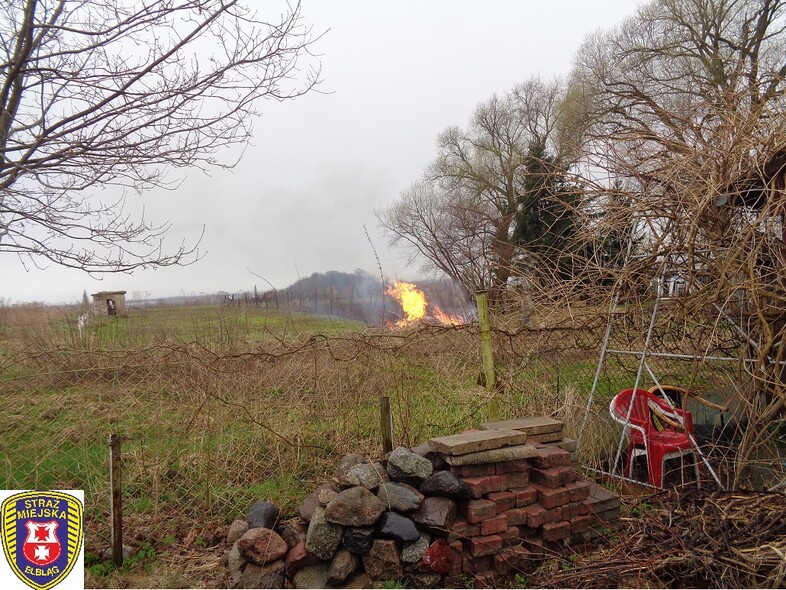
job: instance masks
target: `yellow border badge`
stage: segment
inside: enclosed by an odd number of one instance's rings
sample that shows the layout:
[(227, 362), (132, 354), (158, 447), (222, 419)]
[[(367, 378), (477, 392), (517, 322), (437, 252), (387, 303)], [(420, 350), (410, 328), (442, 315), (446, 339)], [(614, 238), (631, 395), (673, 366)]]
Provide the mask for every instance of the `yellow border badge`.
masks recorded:
[(83, 539), (83, 506), (79, 499), (63, 492), (47, 491), (30, 491), (15, 494), (7, 498), (0, 509), (0, 521), (2, 525), (2, 544), (5, 557), (16, 576), (34, 590), (49, 590), (66, 578), (73, 568), (79, 556)]

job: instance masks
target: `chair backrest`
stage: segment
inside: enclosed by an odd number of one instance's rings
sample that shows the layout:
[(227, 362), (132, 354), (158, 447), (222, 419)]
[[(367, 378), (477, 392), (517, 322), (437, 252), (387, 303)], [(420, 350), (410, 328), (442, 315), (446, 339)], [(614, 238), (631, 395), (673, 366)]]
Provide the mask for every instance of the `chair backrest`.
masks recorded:
[(673, 406), (676, 408), (685, 408), (685, 398), (687, 394), (687, 390), (681, 387), (670, 385), (662, 385), (660, 386), (654, 386), (649, 389), (650, 392), (655, 394), (655, 395), (664, 399), (668, 398)]
[(613, 418), (620, 423), (625, 424), (628, 417), (629, 409), (633, 403), (629, 421), (631, 426), (641, 429), (648, 429), (650, 418), (648, 404), (648, 400), (654, 395), (644, 389), (635, 389), (631, 388), (619, 392), (612, 400), (610, 404), (610, 413)]
[(629, 425), (643, 433), (649, 432), (653, 427), (649, 404), (652, 400), (667, 414), (675, 414), (681, 418), (685, 429), (689, 433), (693, 432), (692, 416), (689, 411), (678, 408), (673, 409), (669, 403), (655, 393), (641, 388), (635, 390), (631, 388), (619, 392), (612, 400), (610, 404), (610, 412), (613, 418), (620, 423), (625, 424), (629, 409), (633, 405), (630, 415)]

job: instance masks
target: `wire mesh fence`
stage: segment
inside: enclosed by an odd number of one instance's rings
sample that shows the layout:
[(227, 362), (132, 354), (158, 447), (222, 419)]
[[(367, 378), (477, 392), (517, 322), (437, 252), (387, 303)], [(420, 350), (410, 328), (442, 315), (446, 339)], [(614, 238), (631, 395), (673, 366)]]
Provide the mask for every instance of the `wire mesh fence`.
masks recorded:
[[(290, 513), (313, 487), (329, 478), (339, 456), (352, 452), (381, 455), (379, 398), (389, 396), (393, 415), (395, 445), (413, 445), (471, 427), (488, 418), (492, 398), (504, 418), (528, 415), (554, 415), (564, 420), (566, 435), (576, 438), (583, 426), (581, 454), (585, 466), (608, 469), (622, 429), (609, 417), (608, 404), (614, 393), (634, 385), (641, 357), (623, 352), (607, 354), (600, 368), (592, 404), (588, 403), (595, 379), (606, 326), (598, 320), (553, 327), (507, 329), (501, 320), (493, 335), (499, 386), (493, 393), (480, 386), (481, 367), (477, 326), (443, 327), (420, 324), (397, 330), (370, 331), (329, 319), (316, 326), (305, 316), (285, 317), (221, 310), (164, 322), (164, 318), (181, 312), (164, 310), (158, 319), (106, 320), (80, 334), (56, 316), (25, 323), (21, 318), (5, 318), (0, 363), (0, 458), (0, 485), (6, 489), (85, 489), (87, 548), (98, 553), (109, 543), (109, 435), (115, 433), (122, 437), (124, 514), (136, 539), (154, 542), (209, 521), (225, 522), (242, 515), (255, 499), (270, 498)], [(746, 380), (740, 363), (649, 357), (648, 364), (661, 383), (681, 385), (719, 402)], [(711, 433), (734, 422), (734, 410), (714, 411), (689, 400), (697, 424)], [(640, 387), (653, 386), (652, 377), (644, 372)], [(728, 430), (728, 445), (742, 433)]]

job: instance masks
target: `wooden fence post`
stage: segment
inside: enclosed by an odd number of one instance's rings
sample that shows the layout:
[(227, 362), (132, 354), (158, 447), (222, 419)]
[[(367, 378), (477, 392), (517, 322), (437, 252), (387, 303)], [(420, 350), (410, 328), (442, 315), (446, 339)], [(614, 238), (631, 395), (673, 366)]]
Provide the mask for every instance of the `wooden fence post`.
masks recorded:
[(121, 444), (121, 437), (117, 434), (111, 434), (109, 438), (110, 454), (110, 477), (111, 499), (111, 523), (112, 545), (112, 560), (115, 566), (119, 569), (123, 564), (123, 542), (122, 493)]
[(383, 453), (387, 453), (393, 450), (393, 423), (389, 397), (384, 396), (380, 398), (380, 407), (381, 425), (382, 439)]
[(489, 314), (488, 295), (486, 291), (477, 291), (475, 295), (477, 308), (480, 332), (480, 340), (484, 378), (486, 390), (494, 396), (491, 401), (489, 408), (490, 412), (489, 416), (491, 420), (495, 420), (499, 419), (499, 402), (495, 395), (496, 389), (496, 381), (491, 334), (491, 330)]

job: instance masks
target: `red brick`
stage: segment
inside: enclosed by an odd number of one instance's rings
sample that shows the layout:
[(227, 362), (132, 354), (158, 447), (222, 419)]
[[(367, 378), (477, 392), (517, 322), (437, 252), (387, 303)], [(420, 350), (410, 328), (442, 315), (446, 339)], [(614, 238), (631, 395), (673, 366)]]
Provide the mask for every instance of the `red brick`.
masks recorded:
[(569, 491), (564, 487), (552, 488), (540, 485), (536, 485), (534, 486), (538, 493), (539, 501), (543, 506), (545, 508), (549, 509), (564, 505), (569, 502)]
[(478, 499), (476, 500), (471, 500), (461, 507), (461, 511), (465, 514), (468, 523), (478, 523), (486, 519), (494, 517), (497, 513), (497, 506), (493, 501), (482, 499)]
[(497, 554), (494, 558), (494, 567), (497, 572), (503, 575), (506, 575), (512, 572), (521, 572), (525, 570), (532, 558), (531, 552), (526, 548), (521, 545), (516, 547), (510, 547)]
[(509, 526), (527, 525), (528, 520), (528, 514), (529, 514), (525, 508), (516, 508), (510, 510), (506, 513)]
[(547, 523), (543, 525), (543, 538), (545, 542), (558, 541), (567, 538), (571, 533), (571, 525), (569, 521), (562, 520), (557, 522)]
[(589, 530), (590, 526), (594, 519), (592, 515), (579, 515), (568, 519), (571, 524), (571, 534), (576, 535), (585, 532)]
[(548, 510), (539, 504), (535, 504), (522, 509), (521, 509), (524, 514), (526, 514), (526, 524), (533, 528), (537, 528), (548, 522), (547, 515)]
[(547, 446), (537, 450), (537, 455), (532, 460), (534, 466), (541, 469), (545, 469), (562, 466), (569, 466), (571, 462), (569, 452), (563, 450), (553, 446)]
[(530, 459), (521, 459), (519, 460), (507, 461), (501, 462), (496, 465), (496, 474), (504, 474), (516, 472), (526, 472), (531, 468)]
[(562, 520), (562, 511), (561, 507), (547, 509), (538, 504), (536, 504), (523, 509), (527, 514), (527, 525), (533, 528), (537, 528), (547, 523), (551, 523)]
[(515, 526), (509, 526), (505, 531), (499, 534), (503, 537), (504, 545), (508, 546), (513, 545), (518, 545), (520, 542), (520, 536), (519, 527)]
[(463, 478), (469, 489), (471, 497), (477, 499), (489, 493), (507, 490), (506, 476), (490, 475), (486, 476), (482, 476)]
[(493, 566), (493, 556), (475, 557), (465, 554), (463, 557), (463, 562), (462, 569), (463, 573), (473, 573), (490, 570)]
[(481, 535), (490, 535), (504, 532), (508, 528), (507, 516), (504, 514), (485, 520), (481, 524)]
[(530, 482), (530, 470), (524, 471), (508, 473), (500, 477), (505, 477), (505, 485), (504, 489), (508, 490), (527, 486)]
[(458, 539), (481, 535), (480, 534), (480, 523), (470, 523), (462, 519), (457, 519), (449, 526), (448, 542), (451, 543)]
[(503, 537), (497, 534), (493, 535), (476, 537), (469, 539), (468, 544), (470, 552), (473, 557), (480, 557), (497, 554), (503, 545)]
[(460, 478), (471, 477), (475, 477), (496, 474), (496, 468), (497, 464), (492, 463), (490, 464), (464, 465), (465, 466), (451, 466), (450, 470)]
[(563, 518), (568, 519), (576, 516), (585, 515), (589, 514), (590, 510), (590, 504), (586, 501), (582, 501), (578, 502), (572, 502), (567, 504), (563, 506)]
[(537, 502), (538, 500), (538, 495), (537, 490), (533, 487), (529, 486), (529, 487), (511, 489), (511, 492), (515, 494), (516, 498), (516, 507), (518, 508), (528, 506)]
[(522, 537), (522, 546), (528, 550), (532, 556), (542, 557), (545, 552), (545, 548), (543, 539), (535, 536), (531, 537)]
[(451, 557), (450, 566), (446, 575), (454, 575), (462, 573), (463, 559), (463, 543), (460, 541), (455, 541), (449, 544), (452, 550)]
[(564, 486), (568, 489), (570, 496), (570, 502), (576, 502), (584, 500), (588, 498), (590, 490), (590, 483), (583, 481), (570, 482)]
[(569, 467), (552, 467), (554, 468), (544, 469), (534, 468), (530, 471), (530, 475), (533, 482), (552, 488), (558, 488), (576, 480), (577, 476), (573, 469)]
[(511, 492), (494, 492), (486, 496), (487, 499), (495, 503), (496, 507), (496, 513), (499, 514), (515, 507), (516, 503), (516, 495)]

